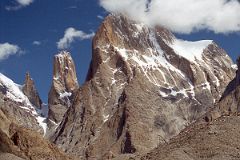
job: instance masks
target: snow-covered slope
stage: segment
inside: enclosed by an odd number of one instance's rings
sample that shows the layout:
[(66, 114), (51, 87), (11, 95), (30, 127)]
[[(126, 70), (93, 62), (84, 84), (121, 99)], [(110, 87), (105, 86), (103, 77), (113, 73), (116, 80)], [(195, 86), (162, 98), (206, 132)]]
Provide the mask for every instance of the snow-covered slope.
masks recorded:
[(173, 44), (170, 44), (170, 45), (178, 55), (183, 57), (192, 62), (195, 62), (197, 60), (203, 60), (203, 53), (204, 49), (206, 49), (209, 45), (213, 43), (213, 41), (211, 40), (205, 40), (193, 42), (191, 41), (186, 41), (178, 39), (174, 39)]
[[(45, 115), (42, 110), (37, 109), (36, 107), (32, 105), (28, 98), (22, 91), (22, 86), (13, 82), (13, 81), (1, 73), (0, 74), (0, 89), (3, 93), (5, 97), (6, 98), (12, 101), (17, 103), (19, 108), (20, 108), (31, 115), (36, 119), (38, 123), (42, 128), (44, 132), (45, 135), (46, 131), (46, 126), (47, 126), (45, 122), (46, 117), (43, 115)], [(43, 108), (44, 111), (46, 107), (47, 106), (41, 108)], [(23, 116), (22, 118), (24, 118)]]
[(6, 97), (7, 97), (14, 101), (24, 103), (26, 103), (24, 104), (30, 107), (31, 106), (30, 102), (29, 102), (27, 97), (25, 96), (21, 90), (22, 86), (15, 83), (10, 79), (1, 73), (0, 74), (0, 85), (4, 88), (6, 89)]
[[(225, 52), (220, 48), (211, 40), (205, 40), (192, 42), (179, 39), (170, 34), (171, 40), (164, 39), (160, 33), (153, 29), (149, 29), (145, 26), (141, 26), (146, 30), (142, 29), (142, 33), (139, 30), (138, 34), (146, 34), (149, 38), (145, 43), (145, 48), (138, 48), (126, 49), (126, 47), (113, 46), (114, 50), (131, 66), (134, 68), (139, 68), (148, 80), (150, 82), (158, 87), (164, 88), (164, 91), (158, 92), (164, 97), (178, 96), (178, 93), (183, 95), (188, 98), (190, 94), (194, 99), (196, 88), (208, 89), (211, 93), (212, 87), (219, 87), (220, 81), (224, 81), (225, 77), (216, 73), (217, 68), (221, 66), (231, 68), (231, 62)], [(111, 50), (112, 46), (108, 45), (103, 47), (99, 47), (99, 49), (106, 53)], [(108, 57), (103, 63), (108, 63), (112, 60)], [(178, 84), (180, 80), (187, 84)], [(158, 38), (162, 38), (162, 43)], [(226, 72), (226, 70), (222, 70), (221, 72)], [(116, 82), (113, 76), (113, 82)], [(182, 57), (186, 60), (181, 60)], [(143, 44), (142, 40), (139, 41)], [(214, 86), (210, 86), (211, 83)]]

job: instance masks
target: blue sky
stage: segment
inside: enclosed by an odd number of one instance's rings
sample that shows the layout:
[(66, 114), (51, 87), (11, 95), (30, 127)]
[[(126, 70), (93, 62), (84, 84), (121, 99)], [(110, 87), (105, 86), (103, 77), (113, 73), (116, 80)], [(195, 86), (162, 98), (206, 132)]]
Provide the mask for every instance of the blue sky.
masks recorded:
[[(47, 95), (51, 85), (52, 73), (52, 63), (54, 54), (58, 52), (57, 43), (64, 35), (65, 30), (70, 27), (80, 30), (86, 33), (96, 32), (102, 20), (99, 16), (106, 16), (107, 12), (100, 6), (98, 0), (36, 0), (31, 4), (14, 9), (7, 10), (6, 6), (17, 6), (16, 2), (13, 0), (0, 0), (0, 43), (6, 43), (15, 44), (19, 46), (23, 52), (22, 54), (9, 56), (8, 58), (0, 61), (0, 72), (9, 77), (17, 83), (23, 84), (25, 73), (29, 71), (34, 80), (41, 97), (47, 103)], [(177, 37), (188, 40), (212, 39), (228, 52), (229, 55), (235, 60), (240, 54), (240, 34), (236, 32), (231, 34), (214, 34), (214, 32), (206, 30), (189, 34), (177, 34)], [(85, 79), (91, 58), (91, 39), (84, 40), (78, 40), (71, 44), (71, 46), (68, 50), (70, 51), (75, 62), (79, 81), (82, 85)]]

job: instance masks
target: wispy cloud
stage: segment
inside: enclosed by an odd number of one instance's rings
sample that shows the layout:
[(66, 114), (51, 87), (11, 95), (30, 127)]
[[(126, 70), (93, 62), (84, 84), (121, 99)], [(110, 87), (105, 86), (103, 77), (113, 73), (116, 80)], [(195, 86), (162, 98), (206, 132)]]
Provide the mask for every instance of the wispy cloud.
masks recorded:
[(77, 9), (79, 7), (75, 6), (70, 6), (65, 9)]
[(100, 20), (104, 19), (104, 17), (100, 15), (97, 15), (97, 18), (102, 19)]
[(188, 34), (195, 31), (207, 29), (215, 32), (216, 33), (221, 33), (240, 32), (240, 4), (238, 0), (120, 0), (100, 0), (100, 5), (110, 12), (123, 14), (134, 20), (144, 23), (151, 26), (159, 25), (164, 26), (169, 29), (175, 32)]
[(0, 43), (0, 60), (3, 60), (8, 58), (9, 56), (19, 54), (17, 55), (22, 54), (23, 54), (23, 52), (19, 46), (13, 44), (7, 43)]
[(91, 39), (94, 35), (94, 33), (92, 33), (88, 34), (80, 30), (76, 30), (75, 28), (70, 27), (65, 30), (65, 34), (64, 34), (63, 38), (60, 39), (57, 43), (58, 50), (59, 49), (65, 49), (70, 47), (71, 43), (72, 43), (76, 40), (80, 40)]
[(41, 42), (39, 41), (33, 41), (32, 44), (37, 46), (41, 45)]
[(10, 6), (6, 6), (6, 10), (10, 10), (8, 11), (14, 10), (18, 10), (25, 7), (30, 5), (30, 4), (34, 2), (34, 0), (15, 0), (14, 3), (14, 5)]

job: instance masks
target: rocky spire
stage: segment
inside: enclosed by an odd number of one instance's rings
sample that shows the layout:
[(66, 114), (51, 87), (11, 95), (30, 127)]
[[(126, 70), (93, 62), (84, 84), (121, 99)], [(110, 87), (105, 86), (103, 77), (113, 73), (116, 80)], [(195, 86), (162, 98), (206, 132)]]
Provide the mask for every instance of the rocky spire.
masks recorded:
[(75, 67), (73, 60), (69, 52), (63, 51), (62, 51), (54, 57), (54, 61), (53, 80), (53, 85), (58, 91), (59, 92), (65, 91), (70, 92), (78, 88), (78, 84)]
[(71, 98), (74, 91), (79, 87), (74, 63), (72, 58), (69, 52), (63, 51), (62, 50), (59, 54), (55, 55), (53, 65), (53, 76), (52, 85), (50, 90), (48, 99), (49, 109), (49, 120), (50, 120), (55, 123), (59, 123), (62, 119), (63, 116), (67, 109), (71, 104), (72, 103), (72, 99)]
[(25, 78), (25, 82), (22, 90), (23, 92), (29, 99), (32, 104), (39, 109), (41, 109), (42, 102), (40, 98), (34, 83), (33, 79), (31, 77), (29, 72), (27, 72)]

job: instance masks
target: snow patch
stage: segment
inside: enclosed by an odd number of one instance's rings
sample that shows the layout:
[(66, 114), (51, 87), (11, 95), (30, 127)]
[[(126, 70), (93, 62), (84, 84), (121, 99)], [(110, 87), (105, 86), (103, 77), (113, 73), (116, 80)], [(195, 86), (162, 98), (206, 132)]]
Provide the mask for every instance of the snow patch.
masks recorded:
[(168, 97), (169, 95), (164, 92), (160, 91), (159, 90), (159, 94), (164, 98)]
[(125, 60), (129, 59), (128, 58), (127, 50), (124, 48), (120, 49), (122, 48), (114, 47), (120, 54), (124, 59)]
[(178, 54), (178, 55), (183, 57), (192, 62), (195, 62), (196, 60), (200, 60), (201, 62), (202, 58), (203, 50), (207, 48), (208, 46), (209, 45), (213, 43), (213, 41), (211, 40), (203, 40), (194, 42), (181, 40), (179, 39), (175, 39), (173, 43), (168, 45)]
[(159, 91), (159, 94), (164, 98), (165, 98), (169, 97), (174, 96), (174, 97), (180, 94), (183, 95), (184, 99), (185, 98), (189, 97), (187, 93), (190, 93), (192, 96), (193, 98), (195, 95), (195, 93), (192, 89), (191, 91), (192, 87), (189, 91), (189, 89), (184, 89), (178, 90), (178, 91), (170, 87), (169, 88), (165, 88), (167, 89), (169, 93), (165, 93), (164, 91)]
[(46, 118), (44, 117), (38, 116), (36, 117), (37, 121), (42, 128), (44, 132), (44, 137), (47, 131), (47, 127)]
[(61, 52), (55, 55), (55, 57), (57, 57), (61, 59), (62, 59), (66, 56), (71, 54), (70, 53), (66, 51), (61, 51)]
[(211, 87), (209, 82), (205, 82), (207, 83), (203, 84), (203, 89), (207, 89), (207, 90), (211, 91)]
[(238, 70), (238, 66), (235, 64), (231, 66), (233, 69)]
[(138, 31), (141, 32), (143, 29), (145, 25), (142, 23), (137, 23), (139, 24), (134, 24)]
[(66, 91), (62, 93), (60, 93), (59, 98), (62, 99), (67, 98), (65, 97), (69, 97), (73, 94), (70, 92), (66, 92)]
[(52, 78), (56, 81), (58, 81), (60, 77), (59, 76), (59, 75), (55, 76)]
[(103, 120), (105, 124), (106, 120), (107, 122), (109, 118), (109, 115), (103, 115)]

